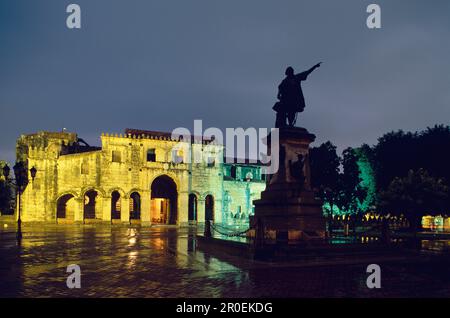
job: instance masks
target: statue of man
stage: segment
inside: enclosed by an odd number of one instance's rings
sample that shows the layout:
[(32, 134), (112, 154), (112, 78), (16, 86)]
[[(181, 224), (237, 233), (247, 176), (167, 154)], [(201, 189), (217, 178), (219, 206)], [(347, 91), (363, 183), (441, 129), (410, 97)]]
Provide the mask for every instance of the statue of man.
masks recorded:
[(293, 162), (291, 161), (293, 160), (289, 160), (289, 165), (291, 177), (294, 179), (303, 187), (305, 183), (306, 178), (305, 177), (304, 169), (306, 158), (307, 157), (302, 154), (297, 154), (297, 161)]
[(288, 119), (288, 126), (295, 126), (296, 114), (303, 111), (305, 107), (305, 102), (301, 86), (301, 81), (305, 81), (310, 73), (311, 73), (317, 68), (321, 66), (322, 62), (320, 62), (308, 70), (298, 74), (294, 74), (294, 70), (292, 67), (288, 67), (285, 72), (286, 77), (278, 87), (278, 96), (279, 102), (277, 102), (273, 108), (277, 113), (276, 123), (275, 125), (277, 128), (286, 126), (286, 119)]

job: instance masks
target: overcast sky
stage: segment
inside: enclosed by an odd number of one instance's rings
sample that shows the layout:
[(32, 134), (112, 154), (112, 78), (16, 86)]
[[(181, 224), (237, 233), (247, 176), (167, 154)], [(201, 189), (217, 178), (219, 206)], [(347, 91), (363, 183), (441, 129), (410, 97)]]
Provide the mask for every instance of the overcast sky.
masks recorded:
[[(297, 122), (318, 136), (316, 144), (330, 140), (341, 149), (366, 143), (372, 144), (384, 133), (395, 129), (416, 130), (441, 123), (448, 125), (450, 118), (450, 0), (371, 1), (357, 0), (326, 1), (246, 0), (70, 0), (0, 0), (0, 159), (14, 160), (15, 141), (22, 134), (44, 130), (59, 131), (64, 127), (93, 144), (98, 144), (101, 132), (121, 133), (126, 128), (172, 131), (176, 127), (192, 127), (194, 119), (203, 119), (205, 127), (272, 127), (275, 115), (271, 108), (276, 100), (277, 86), (283, 78), (286, 66), (292, 65), (299, 73), (322, 60), (324, 65), (314, 72), (303, 85), (307, 106)], [(366, 26), (366, 6), (374, 1), (382, 8), (382, 29), (370, 31)], [(80, 4), (82, 11), (82, 30), (69, 30), (66, 26), (66, 6), (71, 3)]]

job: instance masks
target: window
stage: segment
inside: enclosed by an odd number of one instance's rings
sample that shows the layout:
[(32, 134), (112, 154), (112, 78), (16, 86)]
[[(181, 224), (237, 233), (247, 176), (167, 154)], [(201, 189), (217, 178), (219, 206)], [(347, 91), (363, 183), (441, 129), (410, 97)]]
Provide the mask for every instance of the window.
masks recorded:
[(81, 164), (81, 174), (84, 175), (88, 175), (89, 173), (89, 165), (88, 161), (83, 161)]
[(121, 161), (121, 152), (119, 151), (112, 151), (112, 162), (115, 162), (120, 163)]
[(148, 149), (147, 152), (147, 162), (156, 162), (156, 153), (155, 149)]
[(231, 177), (234, 179), (236, 179), (236, 166), (232, 165), (234, 166), (231, 166)]
[(215, 167), (216, 156), (217, 156), (215, 151), (211, 149), (206, 148), (204, 151), (203, 156), (204, 159), (206, 159), (205, 162), (206, 160), (207, 167)]

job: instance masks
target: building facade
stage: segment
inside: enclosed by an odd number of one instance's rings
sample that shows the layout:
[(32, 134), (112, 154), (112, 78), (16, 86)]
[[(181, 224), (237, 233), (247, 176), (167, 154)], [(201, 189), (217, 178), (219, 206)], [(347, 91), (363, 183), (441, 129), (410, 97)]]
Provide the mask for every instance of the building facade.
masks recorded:
[[(33, 167), (37, 169), (36, 178), (31, 179), (21, 197), (21, 214), (23, 222), (88, 223), (128, 224), (137, 223), (144, 225), (161, 224), (185, 225), (203, 223), (207, 220), (229, 224), (246, 222), (253, 211), (253, 200), (258, 199), (266, 186), (258, 164), (224, 164), (224, 147), (211, 140), (192, 140), (173, 139), (169, 133), (127, 129), (124, 134), (101, 134), (101, 147), (92, 147), (87, 144), (74, 133), (64, 132), (41, 132), (33, 134), (23, 135), (16, 141), (17, 160), (25, 162), (29, 168)], [(194, 156), (201, 157), (201, 162), (194, 160)]]

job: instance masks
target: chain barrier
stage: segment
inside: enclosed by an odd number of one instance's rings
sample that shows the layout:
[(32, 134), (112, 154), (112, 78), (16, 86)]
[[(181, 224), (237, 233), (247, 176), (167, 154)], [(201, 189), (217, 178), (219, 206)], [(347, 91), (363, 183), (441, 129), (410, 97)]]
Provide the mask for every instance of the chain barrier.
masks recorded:
[[(219, 234), (229, 237), (245, 237), (245, 233), (246, 234), (252, 229), (250, 228), (249, 228), (243, 231), (227, 233), (226, 231), (233, 231), (230, 229), (228, 229), (222, 226), (214, 224), (211, 221), (211, 228), (216, 232)], [(221, 227), (222, 229), (219, 228)]]

